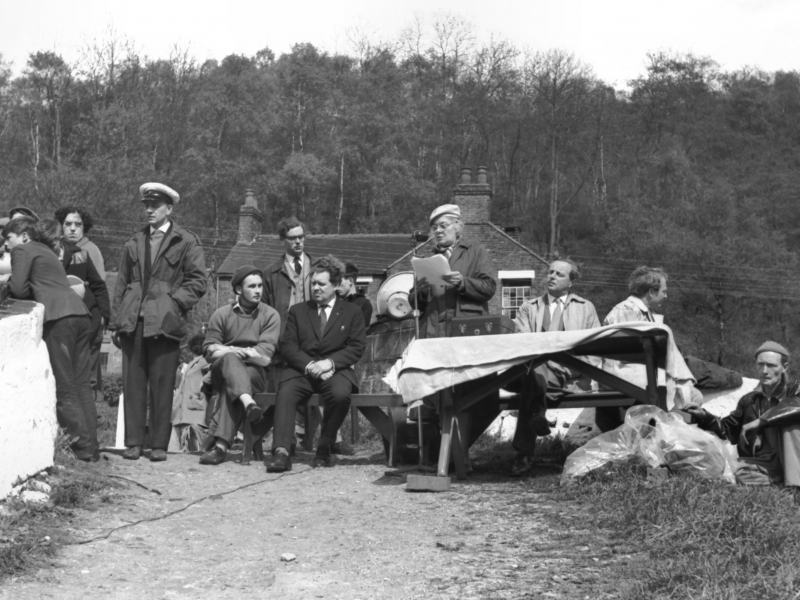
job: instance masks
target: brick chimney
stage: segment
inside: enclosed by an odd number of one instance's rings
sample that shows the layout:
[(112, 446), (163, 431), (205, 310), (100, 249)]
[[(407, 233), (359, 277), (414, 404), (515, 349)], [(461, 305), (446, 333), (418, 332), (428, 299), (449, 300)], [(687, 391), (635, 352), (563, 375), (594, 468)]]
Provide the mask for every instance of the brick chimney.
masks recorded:
[(250, 244), (261, 232), (264, 218), (258, 206), (253, 190), (247, 189), (245, 192), (245, 199), (244, 203), (239, 210), (238, 243), (245, 243)]
[(465, 224), (474, 223), (485, 223), (490, 221), (491, 211), (491, 200), (493, 193), (491, 187), (487, 181), (487, 168), (480, 165), (477, 169), (477, 180), (474, 184), (472, 180), (471, 169), (467, 167), (462, 168), (460, 179), (453, 191), (453, 203), (459, 206), (461, 210), (462, 220)]

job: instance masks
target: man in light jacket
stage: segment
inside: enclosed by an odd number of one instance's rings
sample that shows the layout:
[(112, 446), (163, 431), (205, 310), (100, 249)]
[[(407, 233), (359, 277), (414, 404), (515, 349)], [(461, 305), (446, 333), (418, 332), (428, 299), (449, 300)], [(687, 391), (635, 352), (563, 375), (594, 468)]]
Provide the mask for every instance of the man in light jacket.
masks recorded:
[[(600, 324), (594, 305), (587, 300), (571, 292), (571, 288), (580, 278), (579, 266), (570, 259), (552, 261), (548, 268), (547, 293), (523, 304), (515, 320), (516, 331), (522, 333), (568, 331), (598, 328)], [(550, 427), (545, 417), (547, 388), (557, 390), (580, 380), (581, 376), (558, 364), (551, 361), (535, 369), (531, 381), (532, 395), (522, 399), (515, 434), (512, 442), (517, 454), (511, 468), (511, 476), (520, 476), (530, 472), (536, 437), (550, 434)]]
[(124, 247), (115, 288), (110, 329), (123, 354), (123, 381), (126, 450), (122, 457), (131, 460), (139, 460), (145, 441), (145, 420), (149, 402), (150, 410), (149, 424), (152, 446), (151, 461), (164, 461), (170, 437), (170, 422), (173, 392), (180, 355), (180, 340), (187, 334), (187, 314), (206, 292), (206, 275), (202, 244), (195, 234), (177, 225), (170, 217), (181, 197), (173, 189), (158, 183), (148, 183), (141, 186), (140, 193), (148, 224), (130, 238)]

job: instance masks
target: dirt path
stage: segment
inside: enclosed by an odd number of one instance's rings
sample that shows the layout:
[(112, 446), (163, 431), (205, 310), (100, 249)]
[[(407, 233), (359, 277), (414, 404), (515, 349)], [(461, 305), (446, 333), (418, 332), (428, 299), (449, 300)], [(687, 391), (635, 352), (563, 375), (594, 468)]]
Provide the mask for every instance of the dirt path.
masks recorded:
[[(259, 462), (245, 468), (231, 461), (217, 467), (202, 467), (193, 455), (171, 455), (166, 463), (128, 462), (111, 455), (96, 467), (162, 491), (161, 496), (127, 483), (116, 499), (81, 518), (74, 535), (83, 541), (106, 534), (110, 529), (145, 519), (154, 519), (115, 531), (106, 539), (66, 547), (50, 568), (4, 583), (0, 598), (27, 599), (56, 598), (263, 598), (290, 599), (527, 598), (600, 598), (611, 592), (602, 571), (618, 561), (601, 537), (579, 527), (585, 515), (578, 508), (552, 503), (556, 475), (514, 480), (480, 472), (466, 483), (455, 483), (451, 492), (436, 494), (408, 493), (401, 479), (385, 477), (380, 455), (343, 458), (334, 469), (311, 469), (307, 464), (312, 455), (302, 455), (290, 474), (269, 476)], [(294, 553), (296, 561), (281, 562), (281, 554)]]

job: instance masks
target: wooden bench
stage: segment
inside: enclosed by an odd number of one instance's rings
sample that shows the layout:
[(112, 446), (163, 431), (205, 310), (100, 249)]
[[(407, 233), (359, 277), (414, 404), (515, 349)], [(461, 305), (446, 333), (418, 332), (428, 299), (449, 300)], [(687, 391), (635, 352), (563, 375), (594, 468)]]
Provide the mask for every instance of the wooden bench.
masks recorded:
[[(406, 422), (406, 407), (400, 394), (351, 394), (351, 408), (357, 409), (376, 429), (382, 436), (388, 445), (388, 460), (390, 466), (395, 466), (398, 460), (397, 433), (398, 427)], [(249, 464), (252, 454), (256, 452), (256, 459), (263, 460), (260, 446), (253, 451), (254, 437), (249, 423), (245, 422), (244, 433), (244, 448), (241, 461), (243, 465)], [(313, 435), (318, 425), (314, 416), (309, 415), (315, 411), (308, 411), (306, 418), (306, 435), (303, 444), (304, 449), (310, 452), (313, 448)], [(260, 393), (255, 395), (254, 399), (258, 405), (265, 409), (275, 405), (276, 393)], [(313, 407), (321, 407), (321, 397), (317, 394), (312, 394), (306, 406)]]

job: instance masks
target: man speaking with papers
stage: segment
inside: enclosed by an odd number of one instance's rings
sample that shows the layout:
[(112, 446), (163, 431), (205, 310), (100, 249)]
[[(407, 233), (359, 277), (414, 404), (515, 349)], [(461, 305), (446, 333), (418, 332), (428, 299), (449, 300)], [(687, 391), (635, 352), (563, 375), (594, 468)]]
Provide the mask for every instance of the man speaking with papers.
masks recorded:
[[(463, 227), (460, 208), (456, 205), (448, 204), (436, 208), (432, 213), (430, 219), (431, 233), (436, 245), (434, 253), (446, 258), (450, 271), (442, 273), (437, 279), (422, 278), (417, 281), (416, 293), (422, 315), (420, 323), (420, 338), (433, 337), (449, 337), (452, 317), (488, 315), (488, 302), (495, 294), (496, 284), (491, 260), (487, 251), (482, 245), (465, 241), (462, 237)], [(431, 270), (437, 270), (434, 263)]]

